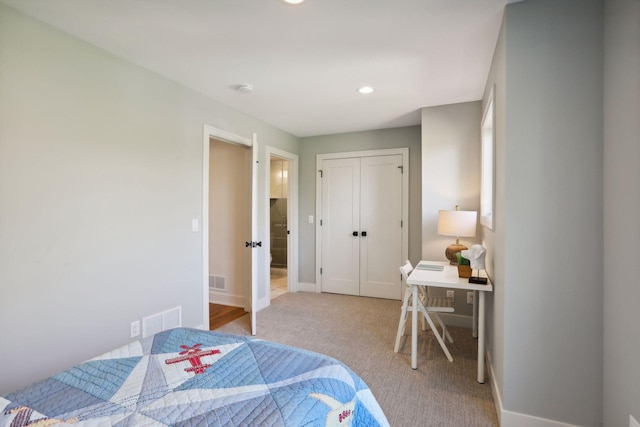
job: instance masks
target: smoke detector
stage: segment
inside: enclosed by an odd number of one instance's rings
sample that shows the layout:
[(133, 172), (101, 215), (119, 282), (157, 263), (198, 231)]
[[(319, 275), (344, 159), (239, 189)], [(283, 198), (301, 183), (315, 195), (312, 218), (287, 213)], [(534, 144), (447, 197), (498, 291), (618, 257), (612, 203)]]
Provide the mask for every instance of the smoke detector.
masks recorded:
[(238, 92), (247, 94), (252, 92), (254, 89), (252, 85), (250, 84), (242, 84), (236, 86), (236, 89)]

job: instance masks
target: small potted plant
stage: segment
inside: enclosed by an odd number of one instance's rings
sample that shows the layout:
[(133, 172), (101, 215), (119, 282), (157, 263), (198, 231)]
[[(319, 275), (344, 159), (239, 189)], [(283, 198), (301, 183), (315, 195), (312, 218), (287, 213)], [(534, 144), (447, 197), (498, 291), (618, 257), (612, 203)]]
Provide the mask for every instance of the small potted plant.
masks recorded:
[(457, 256), (458, 266), (458, 273), (460, 278), (470, 278), (472, 274), (472, 272), (469, 259), (463, 257), (459, 251), (456, 255)]

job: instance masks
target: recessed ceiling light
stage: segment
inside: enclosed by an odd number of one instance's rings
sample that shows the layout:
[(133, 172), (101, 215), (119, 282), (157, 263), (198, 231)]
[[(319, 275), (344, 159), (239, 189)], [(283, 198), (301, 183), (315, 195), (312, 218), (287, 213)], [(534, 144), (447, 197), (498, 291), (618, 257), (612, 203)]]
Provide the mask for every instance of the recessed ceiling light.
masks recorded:
[(373, 92), (374, 90), (372, 87), (368, 86), (364, 86), (357, 89), (358, 93), (363, 94), (369, 94)]
[(302, 3), (305, 0), (283, 0), (285, 3), (294, 5)]

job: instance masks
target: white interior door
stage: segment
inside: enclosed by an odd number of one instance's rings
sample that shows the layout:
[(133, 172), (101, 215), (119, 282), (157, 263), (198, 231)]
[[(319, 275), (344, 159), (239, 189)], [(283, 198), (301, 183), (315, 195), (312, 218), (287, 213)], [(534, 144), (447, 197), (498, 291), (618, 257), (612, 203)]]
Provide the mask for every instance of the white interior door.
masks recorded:
[(393, 299), (401, 299), (401, 286), (398, 268), (402, 263), (402, 156), (397, 154), (387, 156), (363, 157), (361, 161), (360, 222), (360, 295), (364, 296)]
[(322, 164), (322, 213), (321, 217), (322, 253), (322, 281), (321, 288), (323, 292), (336, 293), (352, 295), (359, 295), (359, 234), (360, 208), (359, 204), (360, 182), (360, 158), (355, 158), (327, 160)]
[[(254, 132), (252, 143), (252, 161), (251, 198), (252, 202), (251, 217), (251, 234), (252, 242), (258, 242), (258, 210), (257, 206), (258, 198), (258, 149), (257, 136)], [(251, 320), (251, 334), (256, 336), (257, 330), (257, 321), (256, 317), (258, 296), (257, 288), (258, 282), (257, 276), (258, 266), (258, 256), (259, 252), (255, 246), (251, 250), (251, 300), (250, 304), (251, 308), (250, 316)]]

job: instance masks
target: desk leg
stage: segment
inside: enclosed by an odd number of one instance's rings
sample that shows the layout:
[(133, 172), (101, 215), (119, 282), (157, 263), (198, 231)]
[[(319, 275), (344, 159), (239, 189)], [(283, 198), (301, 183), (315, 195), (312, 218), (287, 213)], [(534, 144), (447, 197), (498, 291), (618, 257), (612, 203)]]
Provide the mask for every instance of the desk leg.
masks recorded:
[(411, 288), (412, 294), (412, 316), (411, 355), (411, 366), (413, 370), (417, 369), (417, 341), (418, 307), (417, 302), (419, 297), (418, 294), (418, 286), (413, 284)]
[(478, 325), (478, 366), (477, 381), (480, 383), (484, 383), (485, 353), (485, 292), (479, 290)]
[(472, 337), (474, 338), (478, 338), (478, 302), (477, 302), (479, 291), (473, 291), (474, 295), (473, 302), (472, 325)]

